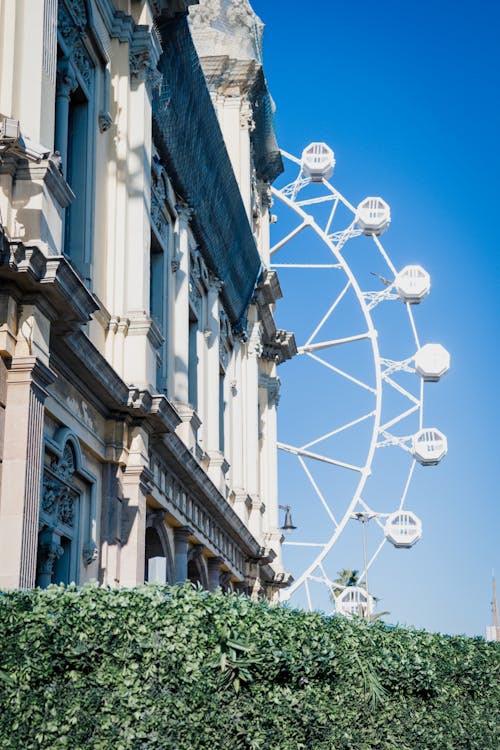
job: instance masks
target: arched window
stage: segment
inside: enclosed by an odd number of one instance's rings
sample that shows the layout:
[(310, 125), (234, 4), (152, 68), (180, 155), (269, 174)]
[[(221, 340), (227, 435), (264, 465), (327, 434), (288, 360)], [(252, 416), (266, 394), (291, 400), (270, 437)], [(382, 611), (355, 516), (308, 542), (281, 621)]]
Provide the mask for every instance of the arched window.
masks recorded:
[(173, 580), (173, 560), (167, 533), (163, 522), (164, 514), (160, 511), (152, 511), (148, 513), (145, 536), (145, 569), (144, 578), (145, 582), (156, 583), (171, 583)]
[(97, 558), (97, 549), (93, 532), (95, 525), (95, 478), (83, 468), (80, 448), (77, 438), (66, 428), (62, 428), (57, 432), (54, 440), (46, 440), (42, 487), (40, 502), (37, 565), (37, 585), (44, 588), (53, 583), (61, 583), (80, 582), (80, 560), (88, 565)]

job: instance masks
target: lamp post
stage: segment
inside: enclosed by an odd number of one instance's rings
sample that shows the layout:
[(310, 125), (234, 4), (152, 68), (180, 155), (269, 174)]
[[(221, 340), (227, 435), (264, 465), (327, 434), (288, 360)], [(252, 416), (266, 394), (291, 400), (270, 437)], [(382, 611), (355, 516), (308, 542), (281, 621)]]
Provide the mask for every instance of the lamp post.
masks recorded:
[(370, 598), (368, 576), (368, 571), (366, 549), (366, 531), (365, 526), (371, 519), (375, 518), (378, 514), (374, 512), (362, 511), (351, 513), (351, 518), (358, 521), (362, 524), (363, 557), (365, 584), (367, 595), (367, 614), (366, 619), (369, 621), (371, 617), (370, 604), (371, 606)]

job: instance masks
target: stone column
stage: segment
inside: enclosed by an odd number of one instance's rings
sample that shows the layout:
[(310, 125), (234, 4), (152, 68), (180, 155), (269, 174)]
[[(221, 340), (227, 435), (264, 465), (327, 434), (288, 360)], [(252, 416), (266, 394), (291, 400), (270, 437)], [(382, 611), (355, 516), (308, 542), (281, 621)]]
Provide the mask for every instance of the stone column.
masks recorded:
[(189, 351), (189, 278), (190, 266), (188, 224), (192, 211), (186, 206), (178, 207), (178, 216), (177, 221), (178, 229), (176, 233), (177, 245), (175, 249), (174, 266), (178, 268), (175, 273), (175, 325), (173, 330), (174, 342), (174, 353), (173, 396), (175, 401), (182, 404), (188, 404), (189, 396), (188, 373)]
[(67, 58), (64, 58), (59, 61), (57, 68), (56, 85), (56, 105), (55, 128), (55, 150), (60, 151), (62, 170), (65, 177), (67, 177), (68, 132), (70, 96), (77, 86), (77, 82), (72, 70), (71, 66)]
[(262, 350), (260, 324), (256, 319), (256, 311), (250, 307), (249, 321), (251, 326), (251, 331), (247, 349), (246, 368), (246, 408), (245, 431), (246, 485), (247, 492), (251, 499), (250, 524), (250, 531), (260, 541), (262, 527), (261, 506), (259, 481), (260, 477), (259, 464), (259, 422), (258, 399), (259, 375), (259, 357)]
[(174, 583), (184, 583), (188, 578), (188, 540), (191, 530), (186, 527), (176, 527), (174, 530)]
[(3, 563), (0, 572), (0, 588), (30, 588), (35, 586), (36, 578), (37, 544), (41, 479), (42, 473), (43, 419), (44, 403), (48, 394), (46, 388), (55, 381), (55, 374), (35, 356), (13, 357), (7, 377), (7, 399), (5, 413), (5, 437), (1, 492), (0, 497), (0, 547)]
[(251, 225), (252, 221), (251, 213), (252, 211), (252, 187), (251, 183), (252, 177), (251, 152), (250, 134), (255, 127), (251, 105), (247, 100), (243, 100), (241, 105), (240, 116), (240, 128), (239, 183), (241, 194), (248, 218)]
[(135, 586), (144, 582), (146, 514), (146, 501), (148, 490), (144, 480), (144, 469), (148, 464), (148, 452), (147, 435), (141, 426), (131, 427), (130, 438), (129, 460), (121, 479), (123, 497), (122, 502), (121, 543), (119, 566), (119, 585), (124, 586)]
[(213, 557), (207, 559), (208, 583), (208, 591), (214, 592), (220, 585), (221, 561), (219, 557)]

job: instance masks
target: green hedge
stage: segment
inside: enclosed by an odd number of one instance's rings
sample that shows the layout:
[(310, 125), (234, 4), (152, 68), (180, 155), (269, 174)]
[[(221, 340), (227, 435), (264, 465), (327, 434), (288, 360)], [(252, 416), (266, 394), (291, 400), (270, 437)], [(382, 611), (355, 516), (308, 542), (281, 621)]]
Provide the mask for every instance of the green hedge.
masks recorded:
[(500, 750), (499, 644), (487, 644), (481, 639), (436, 635), (404, 628), (394, 628), (254, 603), (244, 596), (202, 593), (187, 586), (178, 588), (145, 586), (132, 590), (106, 590), (93, 586), (12, 592), (0, 596), (0, 748), (96, 750), (201, 750), (373, 750)]

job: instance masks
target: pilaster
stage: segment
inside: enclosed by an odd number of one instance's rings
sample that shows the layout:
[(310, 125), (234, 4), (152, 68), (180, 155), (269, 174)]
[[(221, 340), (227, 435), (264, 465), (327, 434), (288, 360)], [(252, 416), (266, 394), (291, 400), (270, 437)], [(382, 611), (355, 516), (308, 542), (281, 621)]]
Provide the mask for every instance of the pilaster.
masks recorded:
[(122, 518), (119, 584), (123, 586), (135, 586), (144, 582), (145, 538), (148, 486), (145, 480), (144, 471), (148, 464), (147, 436), (144, 429), (139, 426), (133, 426), (130, 431), (130, 438), (129, 459), (121, 480), (123, 494), (122, 505)]
[(221, 559), (218, 557), (212, 557), (207, 559), (208, 588), (209, 591), (214, 592), (220, 585), (221, 563)]
[(184, 583), (188, 577), (188, 541), (191, 531), (188, 527), (176, 527), (174, 530), (174, 583)]
[(176, 246), (173, 260), (175, 271), (175, 300), (174, 304), (175, 314), (174, 327), (171, 331), (174, 340), (173, 383), (173, 396), (176, 403), (188, 405), (189, 399), (188, 366), (189, 362), (189, 274), (190, 266), (189, 243), (189, 222), (192, 212), (190, 208), (184, 205), (178, 207), (178, 213), (175, 230), (175, 236)]
[(0, 572), (0, 588), (30, 588), (35, 586), (36, 575), (38, 522), (42, 465), (43, 423), (43, 408), (47, 394), (47, 387), (55, 381), (55, 374), (35, 356), (13, 358), (7, 376), (7, 399), (5, 413), (5, 433), (4, 456), (0, 494), (0, 548), (3, 552), (3, 566)]

